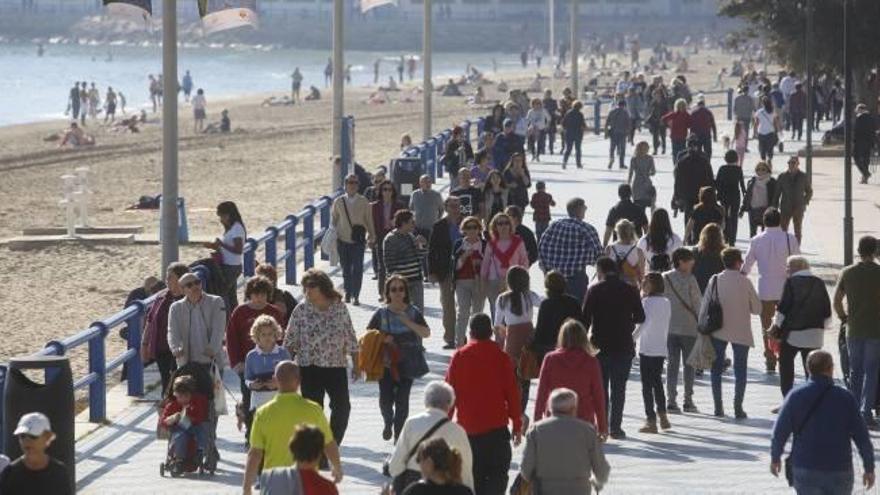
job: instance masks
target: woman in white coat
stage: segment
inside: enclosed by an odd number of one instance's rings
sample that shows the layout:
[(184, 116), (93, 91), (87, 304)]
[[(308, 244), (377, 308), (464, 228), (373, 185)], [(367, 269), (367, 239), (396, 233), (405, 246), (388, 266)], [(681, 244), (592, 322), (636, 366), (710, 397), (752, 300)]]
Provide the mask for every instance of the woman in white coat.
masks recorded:
[(741, 251), (735, 248), (727, 248), (722, 251), (722, 260), (725, 270), (711, 278), (702, 300), (701, 315), (705, 314), (710, 301), (715, 300), (720, 301), (723, 314), (722, 327), (711, 335), (716, 356), (711, 373), (711, 379), (715, 416), (724, 417), (721, 393), (721, 377), (724, 367), (726, 349), (729, 343), (733, 350), (733, 364), (735, 380), (734, 405), (736, 419), (746, 419), (747, 415), (743, 409), (743, 402), (747, 379), (747, 362), (749, 348), (754, 347), (754, 341), (751, 325), (751, 316), (760, 314), (761, 304), (753, 284), (741, 271), (743, 260)]

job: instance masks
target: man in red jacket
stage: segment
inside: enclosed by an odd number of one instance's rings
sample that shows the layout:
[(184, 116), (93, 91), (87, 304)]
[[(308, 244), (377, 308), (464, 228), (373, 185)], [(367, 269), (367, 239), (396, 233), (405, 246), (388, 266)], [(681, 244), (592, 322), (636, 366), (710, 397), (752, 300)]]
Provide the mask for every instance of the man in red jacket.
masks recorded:
[(512, 453), (508, 423), (513, 423), (513, 446), (519, 446), (522, 436), (522, 422), (519, 386), (515, 375), (512, 361), (491, 338), (493, 332), (490, 318), (484, 312), (472, 316), (469, 323), (470, 341), (453, 355), (447, 371), (446, 380), (454, 389), (457, 400), (449, 415), (457, 414), (456, 419), (467, 433), (473, 454), (473, 469), (475, 493), (479, 495), (503, 495), (506, 491)]

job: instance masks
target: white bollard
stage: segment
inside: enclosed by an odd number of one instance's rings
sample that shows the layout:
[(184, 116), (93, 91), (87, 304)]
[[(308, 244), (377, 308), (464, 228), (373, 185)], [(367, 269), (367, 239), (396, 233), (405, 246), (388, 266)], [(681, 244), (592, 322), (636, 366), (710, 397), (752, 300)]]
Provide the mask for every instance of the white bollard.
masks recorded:
[(80, 227), (88, 227), (88, 204), (89, 198), (92, 194), (88, 186), (88, 176), (90, 169), (87, 167), (79, 167), (75, 169), (77, 190), (73, 194), (74, 198), (76, 199), (79, 211), (79, 223)]
[(74, 200), (74, 194), (77, 187), (77, 176), (70, 174), (61, 175), (63, 198), (59, 203), (65, 210), (66, 225), (68, 237), (74, 237), (76, 233), (75, 231), (76, 207)]
[(67, 237), (72, 238), (76, 236), (75, 225), (75, 202), (71, 199), (63, 199), (58, 203), (66, 209), (66, 221)]

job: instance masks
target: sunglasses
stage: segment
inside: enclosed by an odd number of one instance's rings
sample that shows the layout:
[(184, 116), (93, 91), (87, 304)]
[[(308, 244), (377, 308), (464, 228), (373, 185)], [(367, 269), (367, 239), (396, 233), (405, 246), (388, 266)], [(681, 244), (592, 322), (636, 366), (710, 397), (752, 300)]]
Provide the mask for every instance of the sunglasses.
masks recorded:
[(404, 293), (406, 292), (406, 288), (402, 286), (393, 286), (389, 288), (389, 292), (392, 293)]
[(463, 230), (479, 230), (480, 228), (480, 227), (473, 225), (468, 225), (463, 228)]

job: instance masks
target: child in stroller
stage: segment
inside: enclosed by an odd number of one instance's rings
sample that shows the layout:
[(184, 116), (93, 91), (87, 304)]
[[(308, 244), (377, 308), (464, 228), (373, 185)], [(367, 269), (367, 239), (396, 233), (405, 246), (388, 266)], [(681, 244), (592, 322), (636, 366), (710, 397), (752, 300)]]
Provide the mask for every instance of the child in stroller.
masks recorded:
[(166, 470), (174, 477), (178, 477), (187, 472), (208, 472), (213, 473), (215, 464), (207, 459), (214, 450), (210, 444), (213, 439), (213, 385), (210, 375), (202, 367), (188, 365), (177, 370), (165, 398), (160, 406), (162, 410), (158, 426), (160, 438), (169, 438), (166, 460), (160, 464), (160, 475), (164, 476)]

